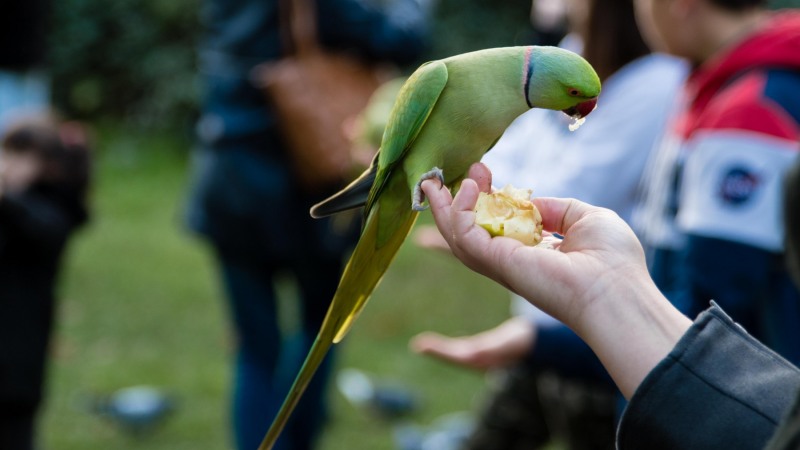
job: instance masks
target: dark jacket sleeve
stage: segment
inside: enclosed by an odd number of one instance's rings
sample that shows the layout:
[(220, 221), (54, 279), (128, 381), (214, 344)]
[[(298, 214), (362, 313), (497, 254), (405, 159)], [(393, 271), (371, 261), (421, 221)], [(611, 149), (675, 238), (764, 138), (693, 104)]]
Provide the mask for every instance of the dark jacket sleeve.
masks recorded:
[(581, 338), (565, 325), (561, 324), (538, 328), (535, 344), (532, 351), (527, 356), (526, 365), (535, 369), (552, 370), (564, 377), (603, 382), (613, 387), (613, 381), (593, 351)]
[(29, 193), (18, 194), (4, 193), (0, 198), (0, 244), (12, 236), (20, 237), (33, 244), (48, 248), (60, 246), (65, 240), (76, 224), (70, 216), (52, 202), (38, 195)]
[(682, 311), (690, 317), (695, 317), (707, 307), (708, 301), (712, 299), (734, 320), (760, 341), (794, 364), (800, 364), (800, 293), (792, 283), (781, 254), (728, 240), (705, 237), (689, 234), (679, 267), (679, 291), (688, 297), (688, 301), (676, 300), (675, 305), (684, 303), (692, 306)]
[(712, 308), (701, 314), (668, 356), (657, 365), (637, 389), (623, 415), (618, 431), (618, 449), (741, 449), (763, 449), (792, 405), (800, 387), (800, 370), (753, 338), (727, 316), (715, 303)]
[(693, 310), (684, 311), (689, 317), (694, 317), (706, 308), (709, 299), (713, 299), (735, 320), (747, 329), (752, 330), (755, 324), (745, 322), (756, 318), (754, 311), (756, 307), (754, 299), (762, 297), (767, 290), (775, 255), (762, 249), (730, 241), (689, 234), (682, 257), (680, 278), (685, 288), (693, 298)]

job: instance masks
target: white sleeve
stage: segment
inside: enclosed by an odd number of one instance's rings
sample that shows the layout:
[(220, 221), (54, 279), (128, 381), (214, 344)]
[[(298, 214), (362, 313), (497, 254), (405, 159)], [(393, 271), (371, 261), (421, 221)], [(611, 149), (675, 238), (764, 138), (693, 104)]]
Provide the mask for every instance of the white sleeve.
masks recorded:
[(733, 241), (777, 252), (782, 251), (784, 231), (782, 224), (782, 187), (784, 174), (798, 155), (798, 149), (786, 141), (749, 133), (730, 131), (708, 131), (698, 133), (689, 141), (681, 186), (680, 204), (677, 219), (678, 227), (685, 233)]
[(532, 144), (533, 137), (547, 131), (545, 125), (549, 111), (538, 109), (531, 109), (520, 116), (511, 124), (491, 150), (485, 154), (481, 161), (489, 167), (493, 176), (493, 184), (499, 188), (509, 183), (519, 187), (531, 188), (531, 178), (535, 177), (535, 173), (530, 173), (531, 163), (531, 153), (535, 152), (536, 146)]

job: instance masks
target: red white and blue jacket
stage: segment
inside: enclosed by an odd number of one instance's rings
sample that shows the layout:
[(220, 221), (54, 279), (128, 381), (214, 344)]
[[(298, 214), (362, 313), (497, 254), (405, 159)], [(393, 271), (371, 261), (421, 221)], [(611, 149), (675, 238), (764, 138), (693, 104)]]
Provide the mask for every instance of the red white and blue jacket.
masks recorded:
[(782, 189), (784, 174), (800, 153), (800, 11), (776, 12), (766, 25), (694, 70), (687, 81), (675, 120), (667, 131), (644, 179), (644, 202), (633, 220), (643, 241), (649, 249), (652, 274), (661, 288), (679, 308), (692, 317), (707, 307), (709, 300), (714, 299), (738, 322), (774, 349), (796, 363), (800, 362), (800, 294), (790, 281), (783, 262)]

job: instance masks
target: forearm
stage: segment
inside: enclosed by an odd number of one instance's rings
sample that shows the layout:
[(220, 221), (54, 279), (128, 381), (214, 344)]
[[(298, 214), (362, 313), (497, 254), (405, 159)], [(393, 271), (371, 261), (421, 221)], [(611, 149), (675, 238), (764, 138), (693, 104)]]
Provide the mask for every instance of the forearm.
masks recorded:
[(598, 281), (598, 285), (605, 283), (620, 283), (622, 286), (614, 286), (613, 292), (624, 292), (625, 295), (598, 295), (597, 300), (585, 306), (573, 327), (576, 332), (594, 351), (626, 398), (630, 398), (647, 375), (673, 348), (690, 326), (692, 322), (672, 306), (647, 276), (626, 275)]

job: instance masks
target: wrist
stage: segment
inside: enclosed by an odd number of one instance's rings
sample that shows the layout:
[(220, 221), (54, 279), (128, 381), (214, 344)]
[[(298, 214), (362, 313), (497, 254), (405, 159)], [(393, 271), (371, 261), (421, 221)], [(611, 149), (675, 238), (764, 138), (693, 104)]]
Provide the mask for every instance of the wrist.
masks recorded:
[(637, 268), (607, 280), (608, 287), (593, 300), (588, 302), (576, 322), (574, 329), (593, 349), (626, 398), (630, 397), (644, 378), (672, 349), (691, 324), (690, 320), (681, 313), (663, 296), (645, 270)]

